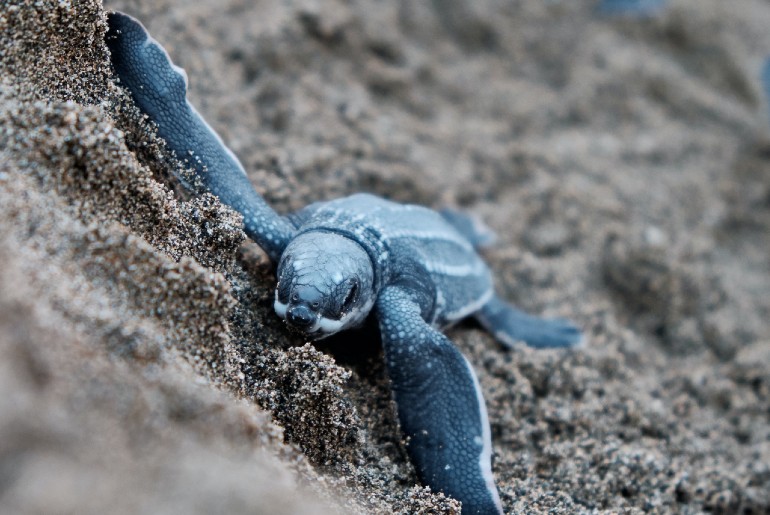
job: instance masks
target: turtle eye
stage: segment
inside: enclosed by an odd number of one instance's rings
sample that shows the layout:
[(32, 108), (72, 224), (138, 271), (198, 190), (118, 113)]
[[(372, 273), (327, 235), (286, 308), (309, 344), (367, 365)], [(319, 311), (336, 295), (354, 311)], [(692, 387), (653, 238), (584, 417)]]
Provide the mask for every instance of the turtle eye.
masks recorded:
[(358, 282), (355, 280), (351, 280), (351, 286), (346, 295), (342, 305), (342, 309), (343, 313), (348, 312), (352, 306), (355, 300), (358, 287)]

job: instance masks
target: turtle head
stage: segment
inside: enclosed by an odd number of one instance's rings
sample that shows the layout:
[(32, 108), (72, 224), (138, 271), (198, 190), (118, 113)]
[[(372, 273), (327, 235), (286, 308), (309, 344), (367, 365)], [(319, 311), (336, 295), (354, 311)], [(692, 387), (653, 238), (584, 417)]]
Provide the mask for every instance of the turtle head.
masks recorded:
[(314, 339), (319, 339), (360, 324), (366, 317), (374, 304), (375, 294), (373, 290), (374, 274), (370, 257), (363, 247), (352, 239), (334, 233), (322, 232), (308, 232), (295, 237), (285, 249), (278, 266), (278, 284), (275, 296), (275, 312), (293, 328)]

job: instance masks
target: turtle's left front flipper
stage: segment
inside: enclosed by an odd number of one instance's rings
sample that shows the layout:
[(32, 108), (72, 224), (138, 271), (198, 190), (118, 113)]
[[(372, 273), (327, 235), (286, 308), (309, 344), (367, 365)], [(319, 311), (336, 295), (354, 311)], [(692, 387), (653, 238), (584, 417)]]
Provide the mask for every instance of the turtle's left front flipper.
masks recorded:
[(128, 89), (137, 105), (158, 127), (158, 133), (180, 160), (192, 168), (206, 190), (218, 196), (220, 200), (242, 214), (244, 218), (245, 232), (276, 262), (295, 231), (293, 226), (269, 207), (252, 186), (240, 162), (187, 100), (187, 78), (184, 70), (174, 65), (165, 49), (156, 41), (136, 19), (118, 11), (108, 15), (109, 30), (106, 36), (106, 43), (110, 51), (112, 64), (122, 86)]
[(409, 438), (408, 451), (422, 481), (433, 489), (440, 491), (462, 502), (462, 513), (481, 514), (501, 514), (502, 508), (491, 470), (491, 443), (490, 430), (483, 398), (475, 375), (469, 363), (446, 337), (434, 329), (422, 319), (419, 306), (408, 290), (392, 286), (386, 288), (379, 296), (377, 310), (388, 371), (402, 429)]

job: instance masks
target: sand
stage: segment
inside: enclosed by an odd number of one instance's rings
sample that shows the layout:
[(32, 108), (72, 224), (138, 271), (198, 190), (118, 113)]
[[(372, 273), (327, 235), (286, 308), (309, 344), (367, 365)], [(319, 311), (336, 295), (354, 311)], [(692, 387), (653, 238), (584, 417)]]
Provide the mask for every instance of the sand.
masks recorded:
[(419, 485), (398, 429), (376, 330), (370, 327), (311, 345), (289, 333), (271, 311), (274, 277), (268, 259), (241, 231), (240, 217), (209, 195), (194, 197), (180, 187), (178, 165), (112, 77), (104, 39), (106, 10), (120, 9), (139, 18), (190, 76), (190, 99), (244, 163), (255, 186), (279, 212), (363, 190), (405, 202), (459, 207), (480, 216), (499, 234), (498, 244), (486, 252), (501, 294), (533, 313), (573, 318), (588, 334), (587, 347), (574, 351), (505, 351), (471, 321), (447, 331), (478, 372), (492, 426), (495, 474), (507, 513), (595, 513), (677, 512), (770, 513), (770, 120), (758, 76), (770, 47), (770, 4), (756, 0), (678, 0), (650, 19), (603, 18), (589, 0), (504, 2), (460, 0), (445, 2), (135, 0), (115, 1), (2, 1), (0, 17), (0, 511), (7, 513), (458, 513), (460, 504)]

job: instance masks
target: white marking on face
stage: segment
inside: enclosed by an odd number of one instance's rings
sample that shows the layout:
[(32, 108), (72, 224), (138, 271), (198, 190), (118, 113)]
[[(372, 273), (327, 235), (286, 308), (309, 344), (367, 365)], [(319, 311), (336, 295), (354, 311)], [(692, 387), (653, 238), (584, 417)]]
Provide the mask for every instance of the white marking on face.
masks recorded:
[[(373, 306), (374, 301), (370, 300), (362, 307), (351, 311), (338, 320), (327, 318), (322, 316), (318, 316), (313, 324), (307, 330), (303, 331), (305, 334), (324, 338), (348, 328), (354, 327), (364, 320)], [(276, 289), (274, 305), (274, 310), (279, 317), (285, 320), (288, 308), (287, 304), (281, 302), (278, 298), (278, 293)]]
[(338, 332), (345, 328), (345, 318), (339, 319), (341, 320), (336, 320), (324, 317), (320, 317), (314, 324), (308, 332), (313, 332), (320, 331), (325, 334), (330, 335)]
[(275, 294), (276, 298), (274, 304), (274, 309), (276, 313), (280, 318), (285, 319), (288, 306), (278, 300), (278, 293), (277, 290)]
[(327, 335), (327, 336), (348, 328), (355, 327), (365, 319), (368, 315), (374, 304), (374, 300), (370, 299), (364, 305), (359, 308), (353, 309), (338, 320), (321, 317), (314, 326), (314, 330), (319, 330)]

